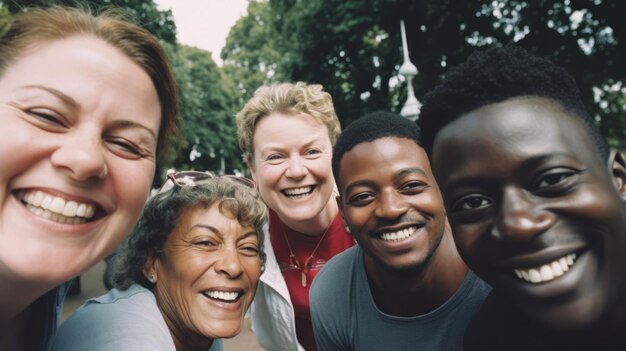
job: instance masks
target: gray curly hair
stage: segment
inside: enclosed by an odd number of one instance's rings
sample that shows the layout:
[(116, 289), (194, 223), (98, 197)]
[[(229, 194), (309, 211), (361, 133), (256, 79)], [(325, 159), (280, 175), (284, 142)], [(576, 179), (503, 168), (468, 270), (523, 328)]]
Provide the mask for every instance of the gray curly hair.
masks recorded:
[(151, 255), (162, 255), (164, 246), (167, 239), (179, 223), (179, 219), (184, 209), (196, 206), (207, 208), (216, 203), (220, 211), (231, 213), (241, 225), (253, 227), (257, 235), (262, 272), (266, 258), (263, 249), (263, 227), (267, 219), (267, 209), (256, 190), (228, 179), (219, 177), (210, 179), (197, 186), (176, 187), (171, 191), (156, 195), (148, 201), (137, 224), (129, 236), (109, 263), (108, 271), (105, 275), (105, 285), (123, 290), (135, 283), (152, 290), (152, 285), (146, 278), (143, 273), (144, 264)]

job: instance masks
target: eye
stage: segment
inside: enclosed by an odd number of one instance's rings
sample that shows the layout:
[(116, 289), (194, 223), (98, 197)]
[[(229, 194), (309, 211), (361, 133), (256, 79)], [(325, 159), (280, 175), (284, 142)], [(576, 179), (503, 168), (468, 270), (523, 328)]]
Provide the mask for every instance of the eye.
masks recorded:
[(571, 170), (562, 169), (550, 173), (541, 175), (535, 183), (534, 188), (537, 189), (542, 189), (556, 185), (563, 182), (576, 173)]
[(459, 212), (477, 210), (483, 209), (490, 206), (492, 204), (492, 200), (484, 196), (480, 195), (473, 194), (471, 195), (465, 196), (453, 204), (452, 209), (455, 212)]
[(213, 241), (207, 240), (202, 240), (194, 242), (194, 246), (197, 246), (207, 248), (215, 247), (216, 245)]
[(374, 195), (372, 193), (366, 192), (362, 192), (364, 193), (359, 193), (350, 197), (349, 198), (349, 204), (355, 206), (364, 206), (368, 204), (374, 199)]
[(46, 109), (32, 109), (25, 112), (34, 118), (36, 122), (52, 128), (67, 127), (65, 121), (58, 114), (53, 111)]
[(310, 156), (317, 155), (322, 153), (322, 151), (316, 148), (309, 148), (311, 149), (307, 149), (304, 154)]
[(284, 160), (284, 156), (281, 154), (271, 154), (265, 158), (265, 160), (272, 164), (276, 164)]
[(257, 246), (256, 245), (248, 244), (240, 247), (240, 250), (247, 256), (256, 256), (259, 254), (259, 250)]
[(136, 159), (141, 157), (145, 155), (140, 148), (131, 142), (127, 140), (119, 138), (110, 138), (106, 140), (106, 141), (114, 151), (122, 157)]
[(415, 181), (410, 181), (405, 183), (400, 187), (400, 191), (416, 192), (420, 192), (429, 186), (421, 181), (417, 181), (413, 180)]

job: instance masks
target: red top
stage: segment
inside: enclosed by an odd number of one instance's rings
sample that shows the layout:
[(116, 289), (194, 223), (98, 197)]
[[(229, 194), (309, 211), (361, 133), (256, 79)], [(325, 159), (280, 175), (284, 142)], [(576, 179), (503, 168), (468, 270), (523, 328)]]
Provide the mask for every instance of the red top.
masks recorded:
[(320, 241), (321, 236), (309, 236), (296, 231), (283, 224), (275, 212), (270, 209), (269, 214), (269, 227), (271, 243), (289, 291), (292, 303), (294, 307), (297, 338), (307, 351), (317, 350), (314, 337), (310, 313), (309, 290), (311, 283), (316, 275), (326, 262), (335, 255), (353, 246), (355, 242), (351, 234), (346, 232), (342, 222), (341, 216), (337, 214), (330, 226), (326, 235), (315, 252), (309, 265), (311, 269), (304, 273), (306, 280), (306, 286), (303, 286), (303, 271), (292, 265), (289, 258), (290, 252), (282, 231), (283, 230), (299, 263), (303, 266)]

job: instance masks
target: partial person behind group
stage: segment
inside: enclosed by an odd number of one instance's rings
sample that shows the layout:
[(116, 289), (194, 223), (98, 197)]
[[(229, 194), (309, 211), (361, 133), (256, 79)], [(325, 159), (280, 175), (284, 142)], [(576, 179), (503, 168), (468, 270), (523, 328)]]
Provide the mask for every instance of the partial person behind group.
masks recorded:
[(214, 177), (210, 174), (198, 172), (180, 172), (172, 174), (167, 178), (175, 183), (175, 189), (157, 195), (149, 200), (137, 226), (112, 261), (110, 285), (116, 287), (103, 296), (90, 299), (62, 324), (54, 344), (54, 350), (65, 351), (146, 350), (177, 351), (186, 350), (221, 350), (221, 343), (215, 339), (234, 337), (241, 329), (245, 314), (254, 296), (264, 260), (262, 227), (266, 221), (267, 210), (251, 180), (233, 176)]
[(331, 96), (318, 85), (284, 83), (259, 88), (236, 117), (239, 142), (245, 161), (258, 185), (261, 196), (270, 209), (269, 226), (265, 228), (267, 262), (252, 309), (252, 321), (254, 330), (260, 345), (271, 351), (316, 350), (309, 308), (309, 288), (320, 268), (331, 258), (354, 244), (354, 240), (344, 229), (335, 199), (335, 184), (331, 168), (332, 148), (340, 132), (340, 125), (334, 109)]
[(464, 63), (448, 72), (443, 82), (426, 97), (421, 116), (423, 135), (428, 138), (424, 144), (432, 159), (434, 171), (441, 188), (459, 251), (471, 269), (493, 286), (493, 291), (467, 333), (466, 350), (625, 350), (626, 344), (626, 170), (623, 156), (617, 150), (609, 149), (584, 105), (574, 79), (563, 69), (520, 48), (505, 47), (475, 53)]
[(344, 222), (356, 239), (358, 245), (334, 257), (319, 273), (311, 289), (311, 311), (316, 339), (320, 350), (439, 350), (443, 351), (462, 350), (462, 339), (467, 325), (489, 292), (490, 287), (468, 270), (455, 248), (440, 192), (431, 170), (428, 158), (419, 143), (419, 130), (414, 123), (396, 114), (385, 112), (377, 112), (362, 117), (350, 124), (339, 137), (333, 153), (333, 170), (339, 191), (338, 201)]
[(92, 266), (115, 248), (130, 231), (138, 218), (149, 193), (157, 162), (163, 159), (177, 130), (178, 101), (174, 81), (164, 53), (157, 40), (146, 31), (110, 12), (95, 17), (81, 10), (56, 7), (48, 9), (29, 10), (15, 16), (0, 39), (0, 209), (0, 350), (48, 350), (58, 322), (67, 288), (66, 282)]

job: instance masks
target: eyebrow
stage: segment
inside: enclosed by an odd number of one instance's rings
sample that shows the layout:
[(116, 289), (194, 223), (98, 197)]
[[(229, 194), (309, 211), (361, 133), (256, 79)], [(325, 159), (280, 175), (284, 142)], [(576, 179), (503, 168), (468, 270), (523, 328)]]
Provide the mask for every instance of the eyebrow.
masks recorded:
[(67, 104), (74, 108), (78, 108), (79, 106), (78, 102), (71, 97), (67, 95), (59, 90), (54, 88), (41, 85), (28, 85), (20, 88), (21, 89), (36, 89), (43, 90), (55, 96)]
[(142, 129), (146, 131), (155, 139), (157, 139), (157, 137), (155, 133), (149, 128), (139, 123), (133, 121), (127, 120), (117, 120), (113, 122), (114, 127), (121, 128), (138, 128)]
[[(218, 235), (222, 237), (222, 233), (216, 228), (210, 225), (200, 224), (196, 224), (191, 227), (191, 229), (198, 228), (206, 229), (213, 232)], [(238, 241), (242, 240), (250, 236), (256, 236), (256, 232), (252, 231), (248, 232), (244, 233), (246, 234), (241, 235), (237, 238), (237, 242)]]
[[(271, 145), (269, 146), (261, 149), (259, 153), (260, 154), (264, 152), (271, 151), (282, 150), (285, 148), (280, 146), (275, 145)], [(309, 147), (317, 142), (321, 142), (319, 141), (324, 139), (320, 137), (317, 137), (305, 143), (302, 147), (305, 148)]]
[[(396, 181), (401, 178), (409, 174), (418, 173), (424, 176), (424, 177), (428, 177), (426, 173), (422, 168), (416, 167), (412, 167), (410, 168), (406, 168), (401, 170), (392, 176), (393, 181)], [(365, 179), (363, 180), (359, 180), (352, 183), (346, 188), (345, 193), (349, 193), (352, 188), (360, 186), (371, 186), (373, 182), (369, 180)]]

